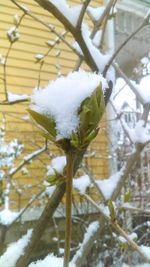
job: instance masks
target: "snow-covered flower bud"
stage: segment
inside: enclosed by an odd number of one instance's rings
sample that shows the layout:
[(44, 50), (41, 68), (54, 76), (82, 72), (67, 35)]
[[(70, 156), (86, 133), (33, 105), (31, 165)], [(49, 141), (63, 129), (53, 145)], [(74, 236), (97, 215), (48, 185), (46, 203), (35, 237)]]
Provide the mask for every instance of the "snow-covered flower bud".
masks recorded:
[(17, 27), (12, 27), (7, 31), (7, 35), (10, 42), (12, 43), (16, 41), (20, 38), (20, 34), (16, 28)]
[(76, 72), (72, 72), (66, 77), (62, 76), (57, 79), (49, 84), (46, 88), (34, 91), (32, 98), (32, 104), (29, 112), (32, 117), (36, 122), (44, 131), (44, 136), (54, 142), (57, 146), (61, 147), (64, 151), (68, 151), (70, 149), (78, 150), (87, 147), (88, 145), (97, 134), (99, 122), (103, 114), (105, 106), (103, 92), (108, 86), (106, 80), (99, 74), (91, 73), (80, 70)]

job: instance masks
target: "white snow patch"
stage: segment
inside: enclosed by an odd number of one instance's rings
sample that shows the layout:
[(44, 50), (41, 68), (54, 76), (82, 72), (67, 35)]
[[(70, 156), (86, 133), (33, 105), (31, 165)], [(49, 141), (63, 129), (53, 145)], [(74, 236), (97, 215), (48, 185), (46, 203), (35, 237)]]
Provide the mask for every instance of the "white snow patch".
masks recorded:
[[(127, 236), (131, 239), (129, 240), (137, 240), (138, 237), (136, 233), (134, 232), (129, 235)], [(118, 239), (121, 243), (127, 243), (127, 241), (123, 236), (119, 236)]]
[(150, 126), (148, 123), (145, 128), (144, 123), (144, 121), (143, 120), (139, 120), (136, 124), (134, 129), (130, 129), (127, 124), (122, 121), (123, 124), (126, 130), (127, 130), (131, 140), (132, 140), (133, 143), (139, 143), (143, 144), (150, 141)]
[(8, 225), (12, 223), (17, 217), (19, 214), (20, 213), (16, 212), (10, 210), (6, 208), (0, 212), (0, 224), (4, 225)]
[(29, 96), (25, 94), (21, 95), (16, 94), (9, 92), (8, 93), (8, 100), (9, 102), (13, 102), (21, 100), (29, 100)]
[(85, 245), (93, 235), (98, 229), (100, 226), (99, 222), (97, 221), (95, 221), (91, 223), (90, 224), (87, 229), (85, 234), (84, 235), (83, 241), (81, 245), (80, 246), (80, 247), (77, 252), (73, 258), (71, 262), (74, 263), (76, 263), (76, 259), (81, 255), (82, 255), (83, 250)]
[(89, 176), (88, 175), (84, 175), (78, 178), (74, 179), (73, 180), (73, 187), (79, 191), (81, 195), (82, 194), (85, 194), (87, 187), (89, 187), (91, 183), (90, 180)]
[(51, 2), (66, 18), (74, 27), (77, 25), (78, 19), (79, 18), (82, 7), (82, 5), (73, 6), (71, 7), (68, 5), (66, 0), (49, 0), (49, 2)]
[(5, 252), (0, 258), (0, 266), (7, 267), (15, 267), (16, 265), (17, 260), (24, 254), (24, 250), (28, 243), (30, 239), (32, 234), (32, 229), (28, 230), (26, 235), (25, 235), (20, 239), (16, 242), (10, 244)]
[(130, 267), (128, 264), (124, 263), (123, 264), (121, 267)]
[(148, 57), (144, 57), (140, 60), (143, 65), (144, 65), (148, 64), (149, 60), (149, 58)]
[(105, 7), (103, 6), (96, 8), (89, 6), (87, 9), (89, 15), (92, 19), (94, 21), (98, 21), (103, 13), (105, 9)]
[(79, 124), (78, 114), (78, 110), (82, 101), (88, 97), (90, 97), (93, 92), (98, 86), (101, 82), (104, 91), (108, 86), (106, 80), (99, 74), (91, 73), (81, 70), (69, 73), (66, 77), (62, 76), (55, 80), (49, 83), (47, 87), (43, 89), (35, 90), (32, 98), (33, 105), (30, 107), (36, 111), (54, 119), (56, 123), (57, 136), (56, 137), (57, 140), (64, 138), (69, 138), (72, 133), (76, 131)]
[(56, 188), (55, 184), (54, 186), (50, 186), (46, 187), (45, 192), (46, 195), (50, 198), (55, 190)]
[(20, 33), (19, 33), (17, 28), (16, 27), (12, 27), (8, 29), (7, 33), (8, 39), (9, 37), (10, 42), (14, 42), (18, 40), (20, 37)]
[(59, 156), (61, 157), (57, 157), (52, 160), (50, 165), (48, 166), (47, 167), (48, 170), (47, 175), (53, 175), (55, 174), (54, 170), (58, 171), (56, 172), (58, 173), (62, 175), (63, 175), (64, 168), (66, 165), (66, 157), (64, 156)]
[[(102, 73), (104, 69), (112, 55), (112, 53), (110, 53), (102, 54), (98, 48), (94, 45), (92, 39), (91, 40), (89, 30), (87, 24), (83, 23), (85, 24), (82, 24), (82, 35), (87, 46), (92, 57), (100, 72)], [(107, 73), (106, 77), (109, 81), (110, 80), (114, 81), (114, 68), (112, 67), (110, 67)]]
[(0, 53), (0, 65), (4, 65), (5, 63), (5, 57), (3, 57)]
[(111, 176), (107, 179), (101, 180), (97, 180), (96, 182), (100, 189), (106, 200), (110, 199), (119, 181), (122, 174), (122, 172), (120, 171)]
[(77, 42), (74, 42), (72, 45), (73, 47), (79, 55), (83, 56), (83, 54), (82, 50)]
[(102, 30), (98, 30), (95, 35), (92, 41), (95, 46), (98, 47), (99, 47), (101, 39), (102, 34)]
[[(143, 263), (145, 264), (141, 264), (134, 266), (137, 267), (150, 267), (150, 263)], [(129, 265), (129, 267), (130, 267), (130, 266)]]
[(44, 55), (42, 54), (36, 54), (35, 57), (37, 60), (40, 60), (44, 58)]
[(111, 56), (111, 54), (102, 54), (99, 50), (99, 49), (94, 46), (91, 38), (90, 37), (89, 29), (88, 28), (87, 24), (83, 23), (85, 24), (82, 24), (82, 35), (90, 52), (90, 53), (92, 56), (96, 64), (99, 69), (100, 72), (103, 72), (104, 69)]
[[(63, 258), (57, 257), (52, 254), (47, 255), (43, 260), (38, 260), (37, 262), (33, 263), (32, 263), (27, 267), (44, 267), (48, 266), (57, 267), (62, 267), (63, 265)], [(70, 262), (69, 267), (75, 267), (75, 266), (72, 262), (71, 264)]]
[(146, 258), (150, 260), (150, 247), (146, 247), (148, 246), (141, 245), (140, 247)]
[(141, 85), (137, 87), (138, 92), (140, 93), (145, 102), (146, 103), (150, 103), (150, 75), (147, 76), (142, 78), (140, 84)]
[[(98, 7), (94, 8), (96, 7), (90, 7), (90, 5), (87, 9), (89, 15), (92, 19), (94, 21), (99, 21), (106, 7), (104, 6)], [(110, 13), (108, 14), (112, 15), (116, 14), (117, 10), (116, 8), (111, 8)]]

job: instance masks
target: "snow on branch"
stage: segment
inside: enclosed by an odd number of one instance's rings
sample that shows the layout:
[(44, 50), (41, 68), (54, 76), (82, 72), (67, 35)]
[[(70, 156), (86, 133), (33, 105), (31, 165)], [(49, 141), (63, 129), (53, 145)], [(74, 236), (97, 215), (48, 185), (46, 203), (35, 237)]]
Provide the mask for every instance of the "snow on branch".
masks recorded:
[(100, 227), (100, 225), (98, 221), (95, 221), (91, 223), (90, 224), (87, 229), (84, 235), (84, 237), (82, 243), (81, 242), (80, 247), (77, 252), (74, 256), (72, 260), (72, 263), (77, 264), (77, 262), (79, 262), (82, 257), (83, 251), (85, 251), (87, 244), (89, 244), (89, 240), (90, 241), (92, 240), (93, 242), (93, 238), (92, 238), (99, 229)]
[[(90, 17), (93, 21), (94, 22), (98, 22), (101, 18), (106, 8), (105, 6), (98, 7), (94, 8), (96, 7), (90, 7), (90, 5), (87, 9), (87, 12)], [(109, 14), (111, 16), (115, 14), (116, 12), (116, 7), (115, 9), (114, 7), (110, 9)]]
[[(111, 53), (102, 54), (98, 48), (94, 45), (90, 36), (89, 30), (87, 24), (83, 23), (85, 24), (82, 24), (82, 35), (85, 42), (95, 63), (96, 64), (99, 71), (100, 72), (102, 73), (104, 69), (112, 55)], [(111, 67), (111, 69), (108, 72), (106, 77), (109, 81), (110, 80), (114, 81), (114, 72)]]
[(15, 175), (22, 167), (34, 158), (38, 156), (42, 153), (46, 151), (47, 147), (48, 146), (44, 146), (44, 147), (35, 151), (30, 154), (28, 154), (28, 155), (24, 157), (23, 161), (18, 165), (19, 166), (10, 170), (9, 175), (11, 177)]
[[(63, 258), (58, 257), (53, 255), (54, 254), (51, 254), (47, 255), (44, 259), (40, 260), (39, 260), (28, 265), (30, 266), (27, 267), (47, 267), (45, 266), (49, 267), (47, 266), (58, 267), (62, 267), (63, 265)], [(72, 262), (71, 264), (70, 262), (69, 267), (75, 267), (75, 266)]]
[(133, 129), (129, 128), (129, 126), (125, 123), (126, 122), (122, 120), (122, 124), (124, 128), (128, 134), (129, 137), (131, 141), (135, 144), (139, 143), (140, 144), (145, 144), (149, 142), (150, 142), (150, 125), (147, 124), (145, 128), (145, 122), (142, 120), (140, 120), (138, 121)]
[(38, 22), (42, 25), (49, 29), (52, 33), (53, 33), (65, 44), (76, 54), (78, 55), (76, 56), (80, 56), (80, 55), (69, 42), (65, 39), (64, 34), (61, 34), (56, 30), (54, 26), (45, 22), (37, 16), (36, 16), (28, 9), (24, 6), (20, 4), (14, 0), (11, 0), (17, 7), (25, 13), (34, 20)]
[(122, 173), (122, 171), (120, 171), (111, 176), (107, 179), (101, 180), (97, 180), (96, 182), (105, 198), (105, 200), (111, 199), (111, 197), (121, 177)]
[[(144, 105), (145, 101), (145, 100), (141, 91), (142, 90), (138, 90), (137, 85), (136, 87), (135, 82), (132, 82), (125, 74), (118, 65), (119, 64), (114, 63), (113, 65), (117, 73), (122, 77), (133, 92), (136, 96), (140, 103)], [(145, 95), (148, 95), (148, 91), (147, 94)]]
[(18, 218), (19, 213), (14, 211), (12, 211), (7, 208), (3, 209), (5, 210), (0, 211), (0, 224), (4, 225), (8, 225), (12, 224), (15, 219), (16, 221), (17, 216)]
[(55, 171), (59, 174), (63, 175), (65, 166), (66, 166), (66, 157), (64, 156), (58, 156), (60, 157), (56, 157), (52, 159), (51, 164), (47, 166), (47, 175), (55, 175)]
[(15, 267), (18, 259), (24, 254), (24, 250), (25, 248), (28, 244), (32, 234), (32, 229), (28, 230), (26, 235), (25, 235), (20, 239), (17, 241), (9, 245), (7, 249), (4, 254), (0, 257), (0, 266), (7, 267)]
[[(120, 226), (117, 221), (117, 218), (111, 218), (111, 213), (110, 216), (106, 214), (103, 210), (90, 196), (86, 195), (84, 195), (87, 200), (96, 208), (97, 208), (102, 216), (107, 222), (111, 223), (112, 227), (116, 230), (116, 232), (124, 238), (127, 242), (129, 246), (131, 246), (132, 249), (138, 252), (138, 253), (144, 260), (149, 261), (150, 259), (150, 257), (148, 253), (149, 252), (149, 248), (147, 246), (146, 249), (141, 249), (141, 247), (137, 245), (134, 241), (134, 240), (131, 239), (131, 235), (128, 235)], [(114, 211), (115, 213), (115, 210)], [(115, 214), (114, 215), (115, 217)]]
[(84, 194), (85, 194), (87, 188), (90, 187), (91, 183), (90, 179), (88, 175), (85, 175), (81, 176), (78, 178), (73, 179), (73, 187), (79, 191), (81, 195)]
[(13, 103), (24, 101), (28, 101), (30, 98), (31, 97), (25, 94), (21, 95), (20, 95), (9, 92), (8, 93), (8, 101), (10, 104)]
[(66, 0), (49, 0), (49, 2), (51, 2), (59, 11), (60, 12), (61, 12), (66, 19), (67, 21), (68, 19), (70, 23), (71, 23), (75, 28), (78, 22), (79, 17), (82, 9), (82, 5), (79, 5), (71, 7), (69, 6)]

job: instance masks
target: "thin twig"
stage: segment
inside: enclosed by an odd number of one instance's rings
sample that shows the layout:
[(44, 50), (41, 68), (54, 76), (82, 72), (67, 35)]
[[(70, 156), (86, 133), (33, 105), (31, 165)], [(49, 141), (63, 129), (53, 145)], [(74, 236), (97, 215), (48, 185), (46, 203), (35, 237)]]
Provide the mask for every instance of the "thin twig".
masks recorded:
[[(13, 43), (14, 42), (10, 41), (10, 44), (6, 54), (5, 60), (3, 65), (4, 77), (4, 85), (5, 101), (8, 102), (9, 102), (8, 99), (7, 82), (7, 63), (9, 56), (10, 53), (13, 45)], [(18, 29), (24, 17), (25, 17), (25, 12), (20, 18), (15, 28), (15, 30)]]
[(25, 9), (27, 8), (23, 8), (25, 7), (19, 4), (19, 3), (14, 0), (11, 0), (15, 5), (29, 16), (34, 19), (34, 20), (38, 22), (47, 28), (52, 32), (58, 37), (59, 37), (59, 39), (65, 43), (77, 56), (81, 56), (75, 48), (60, 34), (55, 30), (54, 26), (50, 25), (51, 24), (46, 23), (38, 17), (31, 13), (31, 11), (27, 10)]
[(80, 29), (81, 28), (81, 24), (82, 24), (85, 13), (88, 6), (91, 1), (92, 0), (85, 0), (85, 2), (83, 4), (82, 11), (81, 9), (80, 15), (78, 19), (77, 25), (76, 28)]
[(5, 100), (1, 102), (0, 103), (1, 106), (10, 105), (12, 105), (20, 103), (28, 102), (30, 99), (28, 98), (24, 99), (20, 99), (12, 101), (9, 101), (8, 96), (8, 92), (7, 94), (7, 100)]
[(28, 203), (26, 206), (19, 214), (15, 219), (9, 226), (8, 224), (8, 229), (9, 231), (10, 227), (12, 227), (22, 216), (34, 202), (43, 194), (45, 190), (44, 189), (42, 190), (35, 195)]
[(141, 104), (144, 104), (144, 100), (142, 96), (130, 80), (121, 69), (118, 65), (119, 64), (113, 63), (113, 66), (118, 74), (122, 77), (133, 92), (136, 96)]
[(150, 208), (149, 210), (147, 209), (143, 209), (135, 207), (130, 205), (125, 205), (125, 204), (119, 208), (122, 209), (122, 208), (126, 210), (128, 210), (132, 212), (136, 212), (140, 213), (144, 214), (142, 213), (150, 215)]
[(30, 154), (25, 157), (24, 158), (22, 162), (20, 162), (20, 163), (17, 167), (12, 169), (9, 173), (9, 177), (13, 178), (12, 177), (26, 164), (30, 162), (28, 161), (30, 161), (38, 156), (47, 150), (47, 145), (46, 145), (42, 148), (37, 150)]
[(33, 0), (37, 3), (42, 7), (48, 11), (52, 14), (63, 24), (66, 29), (70, 31), (70, 32), (81, 48), (82, 51), (84, 55), (84, 59), (87, 64), (91, 69), (91, 70), (95, 71), (99, 71), (99, 70), (96, 63), (93, 58), (93, 57), (90, 52), (84, 39), (82, 33), (82, 31), (79, 31), (77, 27), (74, 27), (62, 13), (58, 10), (56, 6), (49, 1), (47, 0)]
[(104, 77), (105, 77), (108, 70), (110, 66), (116, 57), (122, 49), (136, 34), (147, 25), (149, 24), (150, 14), (150, 12), (148, 12), (148, 13), (141, 24), (140, 25), (135, 31), (128, 36), (128, 38), (126, 38), (126, 39), (118, 48), (112, 56), (105, 67), (103, 73)]
[(93, 39), (96, 33), (101, 26), (104, 20), (107, 15), (107, 13), (108, 15), (111, 9), (113, 5), (114, 7), (114, 2), (117, 2), (113, 0), (110, 0), (106, 6), (103, 13), (102, 14), (99, 20), (95, 23), (94, 28), (92, 32), (90, 37), (92, 38), (90, 39)]
[(115, 221), (111, 220), (111, 218), (107, 215), (106, 214), (103, 210), (104, 209), (100, 208), (98, 204), (89, 196), (85, 194), (84, 196), (94, 207), (98, 209), (100, 213), (105, 219), (105, 221), (106, 219), (118, 233), (125, 238), (127, 242), (131, 247), (134, 250), (138, 252), (141, 257), (145, 260), (149, 261), (149, 260), (146, 256), (142, 251), (140, 247), (127, 235), (125, 231), (121, 228), (116, 220)]

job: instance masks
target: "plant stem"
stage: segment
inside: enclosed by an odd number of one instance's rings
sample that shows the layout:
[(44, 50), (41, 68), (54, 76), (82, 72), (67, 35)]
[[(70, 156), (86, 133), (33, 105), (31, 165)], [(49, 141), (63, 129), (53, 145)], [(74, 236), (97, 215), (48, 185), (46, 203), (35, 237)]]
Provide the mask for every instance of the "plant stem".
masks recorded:
[(70, 256), (70, 252), (71, 234), (71, 221), (72, 203), (72, 186), (73, 174), (74, 162), (74, 158), (75, 158), (73, 153), (71, 152), (66, 155), (67, 161), (67, 168), (66, 173), (67, 171), (66, 191), (66, 214), (65, 231), (65, 250), (64, 259), (64, 263), (63, 267), (67, 267), (69, 266)]

